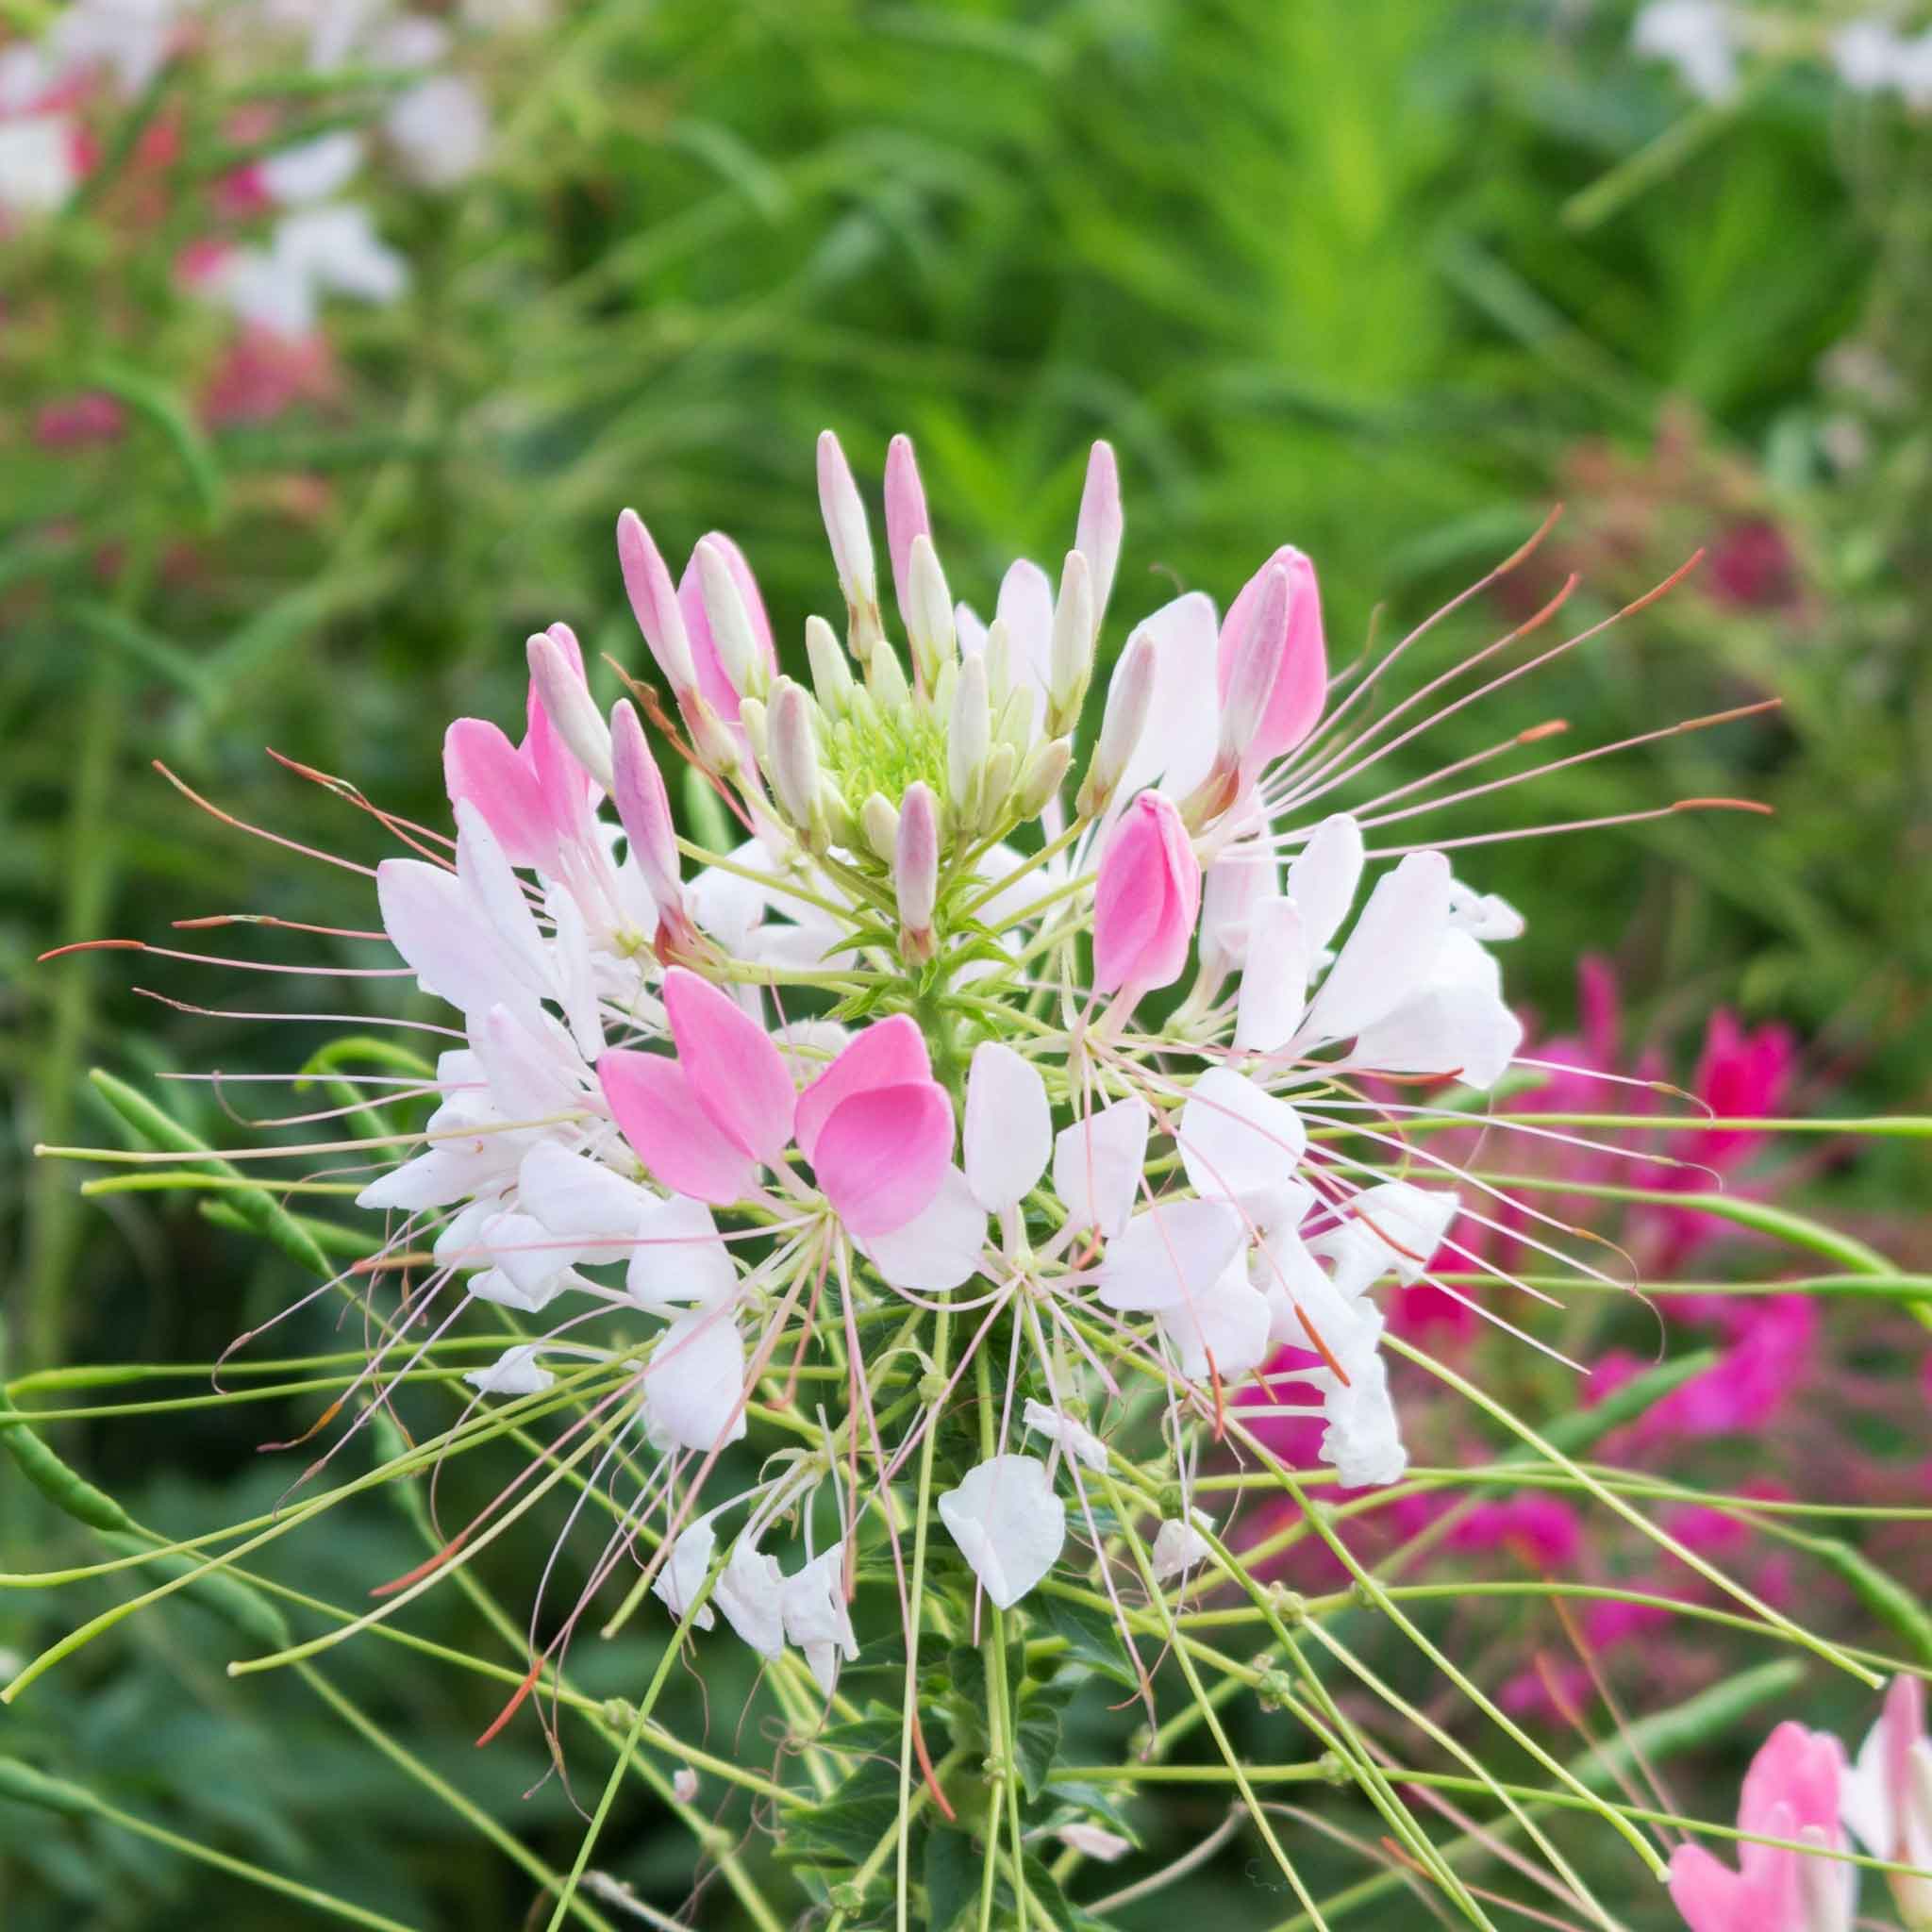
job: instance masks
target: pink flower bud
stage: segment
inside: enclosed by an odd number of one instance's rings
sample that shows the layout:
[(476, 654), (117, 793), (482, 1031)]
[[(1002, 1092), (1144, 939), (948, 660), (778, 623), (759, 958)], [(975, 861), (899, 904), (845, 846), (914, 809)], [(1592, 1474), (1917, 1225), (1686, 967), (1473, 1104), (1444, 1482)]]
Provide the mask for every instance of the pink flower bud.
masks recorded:
[(659, 669), (681, 706), (698, 686), (691, 642), (668, 569), (649, 532), (635, 511), (627, 508), (620, 514), (617, 525), (617, 542), (623, 577), (636, 621)]
[(778, 803), (794, 827), (808, 836), (819, 818), (819, 769), (809, 697), (803, 688), (790, 679), (780, 679), (769, 711), (767, 774)]
[[(777, 669), (774, 635), (755, 576), (738, 545), (721, 532), (711, 532), (699, 541), (677, 587), (677, 600), (692, 656), (698, 690), (713, 709), (730, 724), (738, 722), (741, 695), (758, 692)], [(732, 635), (723, 635), (708, 608), (712, 603), (724, 603)], [(708, 585), (703, 565), (708, 553), (714, 568)]]
[(1202, 874), (1188, 834), (1174, 802), (1158, 791), (1138, 793), (1115, 829), (1100, 863), (1095, 891), (1093, 990), (1102, 995), (1124, 990), (1130, 1001), (1176, 980), (1185, 966), (1200, 903)]
[(608, 731), (590, 694), (576, 641), (567, 626), (558, 625), (527, 639), (526, 649), (533, 688), (542, 712), (577, 763), (608, 790), (611, 781), (611, 756)]
[(666, 788), (631, 703), (626, 699), (614, 706), (611, 718), (612, 793), (628, 843), (662, 923), (680, 932), (687, 924), (675, 837)]
[(1271, 563), (1264, 575), (1260, 594), (1251, 602), (1244, 629), (1237, 641), (1229, 671), (1222, 682), (1218, 764), (1226, 770), (1249, 773), (1266, 758), (1263, 730), (1274, 688), (1285, 666), (1289, 631), (1290, 581), (1286, 568)]
[(892, 437), (888, 451), (884, 481), (886, 528), (897, 605), (903, 619), (908, 619), (911, 604), (910, 555), (914, 541), (922, 535), (930, 537), (931, 525), (911, 440), (902, 433)]
[(901, 802), (896, 834), (893, 874), (900, 920), (906, 937), (922, 957), (929, 956), (931, 925), (936, 903), (939, 854), (937, 800), (928, 785), (919, 781), (908, 789)]
[(858, 614), (876, 607), (876, 579), (873, 544), (864, 506), (837, 434), (828, 429), (820, 434), (817, 450), (818, 486), (823, 515), (841, 591), (850, 608)]
[(1284, 544), (1241, 590), (1228, 609), (1219, 633), (1218, 683), (1224, 708), (1227, 707), (1238, 654), (1273, 573), (1284, 568), (1289, 577), (1285, 651), (1263, 717), (1249, 744), (1245, 762), (1250, 771), (1257, 770), (1304, 741), (1319, 720), (1325, 703), (1327, 684), (1326, 658), (1319, 590), (1312, 562), (1299, 550)]

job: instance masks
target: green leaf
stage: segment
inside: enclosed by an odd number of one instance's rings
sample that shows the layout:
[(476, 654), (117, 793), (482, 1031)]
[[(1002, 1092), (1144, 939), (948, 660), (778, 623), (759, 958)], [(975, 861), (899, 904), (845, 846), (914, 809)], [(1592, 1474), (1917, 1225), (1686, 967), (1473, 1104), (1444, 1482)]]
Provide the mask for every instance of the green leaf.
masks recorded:
[(924, 1880), (926, 1895), (925, 1932), (948, 1932), (976, 1898), (980, 1882), (981, 1857), (968, 1833), (940, 1825), (927, 1833), (924, 1862)]
[(1036, 1800), (1044, 1787), (1060, 1748), (1062, 1726), (1058, 1710), (1035, 1705), (1019, 1716), (1015, 1724), (1015, 1757), (1028, 1800)]

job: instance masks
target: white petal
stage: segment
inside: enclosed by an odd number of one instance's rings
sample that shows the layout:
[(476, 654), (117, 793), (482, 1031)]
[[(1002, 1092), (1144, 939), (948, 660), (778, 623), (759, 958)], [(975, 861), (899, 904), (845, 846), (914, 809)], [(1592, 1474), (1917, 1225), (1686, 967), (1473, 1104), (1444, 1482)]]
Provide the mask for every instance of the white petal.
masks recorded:
[(1136, 1095), (1114, 1103), (1060, 1131), (1055, 1141), (1053, 1174), (1055, 1191), (1067, 1209), (1070, 1224), (1077, 1229), (1092, 1227), (1110, 1239), (1124, 1227), (1141, 1181), (1152, 1116), (1148, 1105)]
[(1188, 1179), (1199, 1194), (1243, 1200), (1277, 1190), (1290, 1180), (1307, 1143), (1306, 1128), (1289, 1102), (1269, 1094), (1248, 1077), (1224, 1067), (1213, 1067), (1197, 1078), (1180, 1116), (1178, 1143)]
[(572, 894), (559, 890), (549, 895), (548, 906), (555, 930), (549, 955), (558, 995), (577, 1050), (586, 1061), (593, 1063), (604, 1049), (605, 1041), (589, 933), (581, 911)]
[(1411, 853), (1391, 872), (1379, 880), (1313, 1001), (1301, 1034), (1311, 1041), (1350, 1038), (1416, 994), (1428, 980), (1448, 926), (1449, 865), (1439, 852)]
[(1018, 1204), (1039, 1180), (1046, 1165), (1052, 1141), (1051, 1110), (1044, 1084), (1037, 1069), (1008, 1045), (987, 1041), (975, 1049), (971, 1065), (965, 1105), (963, 1144), (965, 1175), (975, 1198), (986, 1210), (994, 1213)]
[(1290, 866), (1288, 891), (1302, 910), (1307, 943), (1314, 953), (1327, 948), (1355, 898), (1364, 863), (1364, 841), (1357, 821), (1347, 814), (1337, 814), (1321, 823)]
[(1262, 902), (1251, 917), (1246, 962), (1241, 980), (1235, 1046), (1266, 1054), (1284, 1047), (1293, 1037), (1306, 1008), (1309, 960), (1300, 911), (1292, 898), (1277, 897)]
[(1181, 798), (1207, 775), (1217, 748), (1219, 726), (1217, 671), (1219, 634), (1215, 605), (1206, 594), (1195, 591), (1173, 601), (1145, 618), (1136, 628), (1153, 638), (1156, 653), (1156, 677), (1148, 722), (1115, 794), (1123, 804), (1141, 788), (1158, 782), (1171, 796)]
[(1272, 852), (1259, 840), (1243, 840), (1225, 847), (1208, 869), (1204, 879), (1200, 926), (1203, 973), (1218, 981), (1242, 966), (1247, 959), (1253, 916), (1263, 902), (1279, 894), (1279, 867)]
[(746, 1540), (741, 1540), (713, 1589), (712, 1598), (736, 1634), (758, 1654), (775, 1658), (784, 1649), (780, 1570), (775, 1558), (758, 1550)]
[(1067, 1454), (1096, 1472), (1105, 1472), (1109, 1464), (1107, 1447), (1093, 1433), (1074, 1418), (1029, 1397), (1023, 1409), (1024, 1425), (1028, 1430), (1043, 1434), (1058, 1443)]
[(1468, 933), (1474, 939), (1484, 941), (1508, 941), (1521, 937), (1527, 927), (1520, 911), (1497, 894), (1479, 894), (1461, 882), (1451, 879), (1450, 919), (1452, 927)]
[[(1157, 1581), (1164, 1581), (1212, 1559), (1213, 1551), (1193, 1524), (1168, 1519), (1160, 1524), (1151, 1549), (1153, 1574)], [(1203, 1519), (1211, 1528), (1212, 1519)]]
[(1386, 1368), (1379, 1355), (1371, 1355), (1350, 1369), (1351, 1382), (1346, 1388), (1331, 1375), (1325, 1377), (1328, 1387), (1324, 1407), (1327, 1423), (1320, 1453), (1336, 1470), (1342, 1485), (1351, 1488), (1384, 1485), (1397, 1481), (1407, 1467), (1407, 1455), (1401, 1441), (1397, 1416), (1388, 1391)]
[(572, 1284), (567, 1273), (540, 1278), (536, 1291), (530, 1291), (499, 1267), (490, 1267), (472, 1276), (465, 1284), (467, 1292), (475, 1299), (527, 1313), (539, 1313)]
[(487, 1197), (469, 1202), (444, 1224), (436, 1237), (432, 1252), (438, 1266), (460, 1270), (475, 1269), (488, 1264), (488, 1256), (481, 1246), (481, 1229), (506, 1204), (498, 1197)]
[(668, 1441), (705, 1452), (745, 1436), (743, 1342), (729, 1314), (700, 1308), (673, 1322), (660, 1338), (645, 1370), (645, 1394), (650, 1424)]
[(956, 1488), (937, 1499), (941, 1520), (992, 1601), (1001, 1608), (1010, 1607), (1046, 1575), (1060, 1554), (1065, 1539), (1065, 1512), (1041, 1462), (1030, 1457), (1002, 1454), (976, 1464)]
[(1158, 1312), (1158, 1324), (1177, 1351), (1182, 1374), (1197, 1379), (1217, 1372), (1224, 1381), (1235, 1381), (1266, 1360), (1270, 1348), (1270, 1308), (1265, 1296), (1249, 1282), (1244, 1258), (1238, 1254), (1209, 1288)]
[(508, 964), (533, 993), (552, 994), (555, 981), (544, 941), (524, 886), (480, 812), (467, 798), (457, 803), (454, 815), (458, 825), (457, 871)]
[(1035, 724), (1043, 714), (1050, 670), (1053, 591), (1045, 573), (1028, 559), (1018, 559), (1008, 569), (1001, 585), (995, 608), (995, 621), (1004, 621), (1008, 627), (1013, 680), (1016, 687), (1029, 689), (1036, 694)]
[(279, 151), (264, 158), (256, 169), (257, 180), (270, 199), (284, 207), (326, 199), (342, 188), (359, 168), (362, 157), (362, 139), (355, 130), (343, 128)]
[[(752, 935), (774, 903), (758, 881), (715, 867), (702, 869), (690, 883), (692, 912), (698, 923), (729, 954), (743, 955)], [(735, 864), (775, 874), (777, 870), (764, 845), (756, 840), (745, 842), (729, 855)]]
[(464, 1380), (484, 1394), (523, 1395), (543, 1391), (555, 1384), (555, 1374), (537, 1364), (537, 1346), (525, 1344), (509, 1347), (492, 1365), (465, 1373)]
[(870, 1237), (858, 1245), (890, 1286), (917, 1292), (944, 1292), (960, 1286), (977, 1273), (986, 1239), (986, 1210), (975, 1198), (962, 1172), (955, 1165), (950, 1167), (931, 1206), (904, 1226), (885, 1235)]
[(785, 1638), (803, 1651), (821, 1690), (829, 1697), (835, 1688), (840, 1661), (855, 1661), (859, 1652), (843, 1595), (843, 1549), (836, 1546), (818, 1557), (782, 1583), (780, 1604)]
[[(544, 1139), (529, 1149), (519, 1169), (518, 1189), (520, 1204), (554, 1233), (576, 1238), (588, 1243), (628, 1241), (656, 1198), (645, 1189), (617, 1174), (593, 1158), (568, 1152), (554, 1140)], [(601, 1257), (592, 1251), (588, 1260), (621, 1258), (614, 1249)]]
[(701, 1309), (722, 1307), (732, 1299), (738, 1283), (728, 1250), (720, 1236), (710, 1208), (702, 1202), (678, 1196), (648, 1201), (632, 1230), (633, 1248), (626, 1278), (626, 1291), (641, 1307), (662, 1314), (675, 1305), (691, 1304)]
[(1452, 1191), (1423, 1190), (1406, 1182), (1393, 1180), (1363, 1191), (1346, 1204), (1341, 1224), (1310, 1241), (1310, 1252), (1335, 1260), (1335, 1284), (1346, 1294), (1358, 1294), (1383, 1274), (1393, 1273), (1404, 1286), (1412, 1285), (1425, 1269), (1459, 1209), (1458, 1196)]
[[(653, 1593), (664, 1602), (674, 1617), (682, 1621), (709, 1571), (715, 1552), (716, 1536), (709, 1517), (702, 1517), (690, 1524), (679, 1535), (669, 1557), (652, 1585)], [(708, 1630), (714, 1626), (716, 1617), (707, 1602), (693, 1619), (695, 1627)]]
[[(512, 1285), (520, 1306), (537, 1309), (544, 1306), (571, 1284), (564, 1279), (580, 1257), (576, 1244), (554, 1234), (533, 1216), (511, 1210), (492, 1216), (480, 1226), (478, 1239), (493, 1268)], [(473, 1282), (472, 1292), (480, 1292)]]
[(541, 1010), (526, 1003), (515, 1008), (498, 1002), (471, 1026), (472, 1044), (483, 1067), (492, 1104), (503, 1120), (513, 1123), (536, 1123), (578, 1110), (588, 1094), (581, 1079), (583, 1064), (568, 1036)]
[(1204, 1295), (1220, 1277), (1245, 1241), (1246, 1224), (1238, 1209), (1224, 1200), (1184, 1200), (1157, 1203), (1135, 1216), (1110, 1243), (1099, 1272), (1098, 1299), (1110, 1309), (1133, 1311), (1176, 1307), (1191, 1294)]
[(469, 1013), (483, 1013), (499, 1003), (525, 1012), (537, 1004), (522, 974), (506, 956), (463, 882), (450, 873), (418, 860), (387, 859), (377, 867), (378, 904), (384, 930), (425, 991)]

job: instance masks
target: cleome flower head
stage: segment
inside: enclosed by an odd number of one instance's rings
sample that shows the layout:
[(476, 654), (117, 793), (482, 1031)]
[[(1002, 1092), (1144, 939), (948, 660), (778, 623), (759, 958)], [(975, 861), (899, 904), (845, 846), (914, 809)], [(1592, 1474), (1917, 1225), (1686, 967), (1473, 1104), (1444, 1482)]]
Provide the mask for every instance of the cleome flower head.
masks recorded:
[[(1486, 1256), (1500, 1248), (1608, 1283), (1561, 1222), (1443, 1154), (1508, 1074), (1522, 1041), (1498, 955), (1525, 922), (1408, 830), (1414, 816), (1514, 781), (1457, 787), (1469, 761), (1375, 794), (1360, 781), (1433, 721), (1592, 634), (1485, 672), (1558, 607), (1376, 712), (1386, 675), (1430, 626), (1349, 675), (1331, 674), (1315, 565), (1284, 545), (1220, 609), (1199, 590), (1131, 617), (1105, 653), (1124, 525), (1113, 453), (1097, 443), (1058, 572), (1016, 561), (979, 613), (946, 578), (911, 445), (895, 438), (886, 461), (884, 536), (901, 640), (888, 626), (868, 508), (836, 438), (824, 435), (817, 473), (840, 606), (784, 649), (745, 554), (718, 532), (700, 537), (676, 578), (645, 522), (626, 509), (616, 526), (619, 571), (658, 682), (619, 670), (627, 693), (607, 708), (567, 626), (528, 639), (529, 697), (518, 728), (460, 718), (443, 737), (454, 836), (383, 819), (408, 848), (375, 872), (383, 936), (455, 1041), (357, 1094), (367, 1133), (343, 1148), (375, 1250), (337, 1278), (376, 1324), (364, 1401), (447, 1347), (485, 1346), (460, 1399), (556, 1427), (546, 1452), (437, 1558), (446, 1567), (566, 1477), (582, 1489), (564, 1533), (610, 1507), (605, 1541), (567, 1611), (533, 1605), (530, 1687), (624, 1571), (607, 1633), (652, 1599), (687, 1632), (731, 1637), (830, 1699), (878, 1627), (855, 1612), (868, 1579), (897, 1588), (912, 1686), (924, 1620), (993, 1617), (1095, 1574), (1151, 1700), (1121, 1588), (1157, 1603), (1230, 1560), (1194, 1491), (1208, 1459), (1237, 1460), (1279, 1484), (1389, 1485), (1405, 1473), (1400, 1377), (1384, 1359), (1389, 1305), (1448, 1263), (1537, 1292)], [(680, 759), (739, 831), (714, 848), (680, 837), (659, 758)], [(1267, 1447), (1268, 1421), (1319, 1418), (1322, 1471), (1295, 1472)], [(924, 1711), (908, 1690), (907, 1752), (924, 1754)]]

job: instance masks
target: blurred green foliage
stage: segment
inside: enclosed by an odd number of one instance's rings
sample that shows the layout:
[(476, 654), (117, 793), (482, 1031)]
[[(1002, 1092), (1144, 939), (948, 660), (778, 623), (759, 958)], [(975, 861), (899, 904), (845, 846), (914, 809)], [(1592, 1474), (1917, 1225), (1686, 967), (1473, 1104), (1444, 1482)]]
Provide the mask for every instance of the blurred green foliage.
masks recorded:
[[(1317, 558), (1336, 661), (1407, 627), (1524, 541), (1559, 497), (1571, 507), (1511, 597), (1465, 610), (1415, 660), (1431, 675), (1582, 573), (1563, 623), (1601, 619), (1707, 545), (1712, 558), (1672, 596), (1391, 761), (1390, 783), (1560, 716), (1559, 754), (1775, 693), (1784, 711), (1567, 771), (1429, 823), (1441, 837), (1740, 793), (1774, 805), (1775, 820), (1672, 815), (1614, 833), (1497, 846), (1467, 870), (1532, 912), (1515, 985), (1558, 1025), (1578, 951), (1614, 952), (1647, 1023), (1671, 1037), (1723, 1000), (1793, 1022), (1813, 1043), (1808, 1097), (1850, 1111), (1925, 1101), (1932, 560), (1932, 121), (1851, 99), (1802, 63), (1777, 70), (1689, 141), (1674, 84), (1630, 60), (1618, 8), (1193, 0), (863, 4), (857, 0), (573, 6), (494, 75), (502, 112), (492, 167), (458, 195), (382, 209), (418, 280), (401, 308), (332, 317), (347, 379), (333, 403), (207, 439), (184, 426), (179, 315), (154, 263), (86, 215), (11, 242), (0, 341), (1, 927), (11, 1111), (0, 1183), (16, 1359), (207, 1359), (289, 1300), (289, 1270), (189, 1211), (124, 1195), (101, 1214), (29, 1146), (107, 1132), (82, 1097), (82, 1070), (292, 1070), (328, 1029), (188, 1015), (132, 997), (130, 984), (224, 1008), (308, 1011), (314, 985), (112, 956), (32, 964), (46, 945), (229, 909), (358, 927), (371, 916), (363, 879), (216, 827), (147, 768), (158, 758), (229, 812), (358, 860), (379, 854), (377, 826), (261, 757), (263, 745), (348, 779), (387, 810), (438, 823), (443, 723), (520, 711), (524, 634), (556, 618), (635, 666), (609, 534), (617, 508), (635, 503), (676, 557), (713, 525), (746, 543), (788, 651), (835, 594), (811, 489), (811, 436), (829, 423), (873, 471), (895, 428), (915, 436), (955, 591), (985, 607), (1006, 559), (1066, 543), (1088, 439), (1116, 442), (1128, 491), (1128, 542), (1115, 610), (1127, 620), (1185, 584), (1226, 597), (1281, 540)], [(166, 1610), (0, 1720), (0, 1745), (417, 1924), (510, 1924), (504, 1877), (453, 1817), (353, 1741), (299, 1684), (227, 1688), (222, 1639), (187, 1608)], [(108, 1827), (49, 1832), (36, 1814), (0, 1807), (8, 1928), (282, 1924), (284, 1907)], [(352, 1651), (348, 1687), (552, 1861), (568, 1861), (576, 1818), (529, 1737), (470, 1752), (489, 1700)], [(157, 1525), (269, 1507), (298, 1463), (235, 1464), (235, 1430), (217, 1410), (96, 1428), (66, 1448)], [(26, 434), (31, 410), (107, 370), (142, 406), (117, 446), (48, 451)], [(417, 1560), (407, 1526), (378, 1518), (288, 1559), (377, 1581)], [(1841, 1183), (1841, 1200), (1924, 1266), (1924, 1236), (1900, 1225), (1904, 1153)], [(99, 1555), (9, 1490), (7, 1568)], [(336, 941), (243, 928), (190, 948), (287, 959), (352, 957)], [(645, 1823), (613, 1858), (669, 1905), (682, 1895), (675, 1849), (654, 1865)], [(212, 1139), (268, 1090), (175, 1093)], [(0, 1644), (31, 1650), (45, 1612), (0, 1598)], [(1246, 1911), (1236, 1876), (1202, 1878), (1202, 1904)], [(594, 1669), (618, 1689), (642, 1665), (642, 1640)]]

